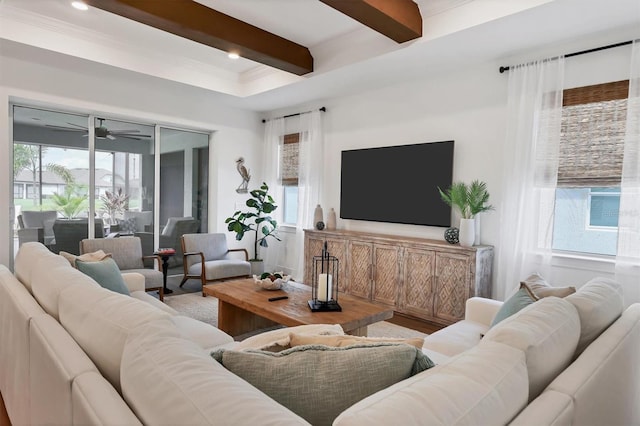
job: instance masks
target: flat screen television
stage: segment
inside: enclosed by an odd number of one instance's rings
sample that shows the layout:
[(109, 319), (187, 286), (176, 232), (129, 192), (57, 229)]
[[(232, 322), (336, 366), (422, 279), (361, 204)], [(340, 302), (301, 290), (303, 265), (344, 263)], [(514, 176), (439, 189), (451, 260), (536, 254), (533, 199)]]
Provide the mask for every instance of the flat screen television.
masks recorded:
[(341, 172), (340, 217), (346, 219), (447, 227), (451, 226), (451, 209), (440, 197), (438, 187), (445, 189), (450, 187), (452, 180), (454, 141), (437, 142), (342, 151)]

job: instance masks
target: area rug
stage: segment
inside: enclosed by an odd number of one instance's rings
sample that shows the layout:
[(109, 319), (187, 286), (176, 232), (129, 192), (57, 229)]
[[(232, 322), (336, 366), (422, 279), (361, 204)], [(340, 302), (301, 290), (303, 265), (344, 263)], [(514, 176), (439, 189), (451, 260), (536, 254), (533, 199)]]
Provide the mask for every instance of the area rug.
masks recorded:
[[(207, 323), (217, 327), (217, 318), (218, 302), (217, 298), (211, 296), (203, 297), (201, 292), (170, 296), (166, 296), (163, 301), (181, 314)], [(372, 337), (395, 337), (400, 338), (425, 337), (427, 334), (391, 323), (386, 321), (382, 321), (368, 326), (368, 335)]]

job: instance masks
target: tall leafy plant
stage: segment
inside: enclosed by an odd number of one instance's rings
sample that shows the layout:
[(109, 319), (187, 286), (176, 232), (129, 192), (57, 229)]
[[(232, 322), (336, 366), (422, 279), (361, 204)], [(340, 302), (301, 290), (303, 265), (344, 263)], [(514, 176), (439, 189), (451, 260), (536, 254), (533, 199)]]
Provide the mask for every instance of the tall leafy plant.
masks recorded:
[(463, 219), (470, 219), (475, 217), (479, 213), (493, 209), (493, 206), (488, 204), (489, 196), (486, 183), (475, 179), (469, 186), (463, 182), (455, 182), (445, 191), (438, 187), (439, 192), (443, 201), (453, 208), (457, 209), (460, 213)]
[(128, 209), (129, 199), (129, 195), (124, 193), (123, 188), (119, 188), (115, 191), (106, 191), (100, 198), (106, 211), (109, 216), (110, 223), (112, 224), (116, 223), (117, 216), (122, 216), (123, 212)]
[(254, 249), (254, 254), (252, 260), (262, 260), (258, 258), (258, 247), (268, 247), (268, 238), (272, 237), (279, 241), (280, 240), (275, 233), (278, 225), (276, 220), (269, 215), (278, 208), (272, 197), (268, 192), (269, 188), (267, 184), (263, 183), (260, 188), (250, 191), (251, 198), (247, 200), (246, 204), (251, 210), (245, 212), (237, 211), (230, 217), (225, 220), (228, 225), (228, 230), (236, 233), (236, 240), (242, 240), (246, 232), (255, 232)]
[(88, 198), (86, 192), (82, 193), (81, 189), (78, 185), (72, 184), (67, 184), (63, 193), (61, 194), (57, 193), (53, 193), (51, 197), (58, 211), (67, 219), (73, 219), (81, 212), (87, 209), (86, 202)]

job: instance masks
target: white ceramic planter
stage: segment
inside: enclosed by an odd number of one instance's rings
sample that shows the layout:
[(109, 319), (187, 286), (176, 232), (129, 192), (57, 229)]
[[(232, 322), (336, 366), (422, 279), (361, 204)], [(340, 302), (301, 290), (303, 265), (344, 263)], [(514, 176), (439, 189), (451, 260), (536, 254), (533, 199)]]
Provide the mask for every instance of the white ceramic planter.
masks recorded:
[(473, 246), (475, 238), (475, 219), (460, 219), (459, 236), (459, 244), (464, 247), (469, 247)]

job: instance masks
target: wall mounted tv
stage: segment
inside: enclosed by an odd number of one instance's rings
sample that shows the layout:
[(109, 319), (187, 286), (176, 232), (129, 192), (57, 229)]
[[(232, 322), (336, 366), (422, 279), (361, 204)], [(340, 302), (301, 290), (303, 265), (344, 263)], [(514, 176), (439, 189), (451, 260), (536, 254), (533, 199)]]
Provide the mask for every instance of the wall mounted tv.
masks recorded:
[(454, 141), (436, 142), (342, 151), (341, 174), (340, 217), (344, 219), (449, 227), (451, 223), (451, 208), (442, 201), (437, 188), (448, 189), (452, 182)]

